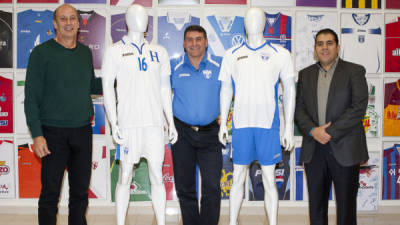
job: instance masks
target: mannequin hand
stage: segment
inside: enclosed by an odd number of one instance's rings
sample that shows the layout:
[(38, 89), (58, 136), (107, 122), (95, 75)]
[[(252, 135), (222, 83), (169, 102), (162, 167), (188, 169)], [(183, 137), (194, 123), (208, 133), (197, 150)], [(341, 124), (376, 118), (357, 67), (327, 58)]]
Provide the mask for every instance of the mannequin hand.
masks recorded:
[(113, 125), (112, 128), (112, 136), (115, 142), (118, 144), (122, 145), (124, 143), (124, 139), (121, 134), (119, 127), (117, 125)]
[(220, 143), (223, 143), (221, 144), (226, 145), (228, 135), (228, 131), (226, 125), (222, 125), (221, 123), (219, 131), (218, 136)]
[(291, 129), (285, 129), (285, 131), (282, 137), (281, 138), (281, 142), (282, 146), (284, 146), (285, 151), (291, 151), (293, 149), (294, 145), (294, 140), (293, 133)]
[(174, 125), (173, 125), (169, 127), (169, 140), (171, 144), (175, 144), (177, 142), (178, 138), (178, 133)]

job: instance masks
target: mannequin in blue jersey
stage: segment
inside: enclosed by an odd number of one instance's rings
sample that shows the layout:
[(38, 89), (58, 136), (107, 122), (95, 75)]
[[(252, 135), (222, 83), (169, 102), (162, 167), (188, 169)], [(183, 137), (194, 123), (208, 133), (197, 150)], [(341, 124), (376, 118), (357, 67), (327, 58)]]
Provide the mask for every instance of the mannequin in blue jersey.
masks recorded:
[[(284, 91), (283, 98), (285, 122), (283, 135), (280, 139), (281, 145), (285, 147), (285, 150), (290, 150), (294, 147), (293, 128), (293, 122), (295, 103), (295, 81), (290, 75), (289, 78), (281, 79)], [(258, 8), (251, 8), (246, 11), (244, 22), (247, 36), (246, 44), (248, 48), (256, 52), (261, 46), (265, 46), (266, 41), (263, 34), (265, 26), (266, 20), (264, 11)], [(268, 165), (264, 165), (260, 162), (261, 166), (262, 177), (264, 189), (264, 201), (267, 212), (270, 225), (277, 225), (278, 196), (275, 180), (275, 163)], [(244, 183), (249, 165), (235, 164), (235, 153), (233, 153), (234, 172), (233, 173), (233, 181), (230, 193), (230, 225), (236, 225), (243, 197), (244, 189)], [(225, 143), (228, 133), (226, 123), (229, 110), (231, 105), (233, 94), (233, 89), (232, 82), (227, 82), (222, 79), (222, 84), (220, 97), (221, 101), (221, 122), (219, 136), (221, 143)], [(237, 58), (236, 64), (240, 60), (250, 58), (250, 54)], [(235, 134), (232, 138), (233, 144), (233, 151), (235, 151)], [(282, 50), (274, 45), (269, 45), (274, 49)], [(221, 70), (222, 72), (224, 65), (223, 61)], [(268, 149), (262, 149), (262, 151), (268, 151)], [(236, 89), (235, 95), (239, 94)], [(236, 106), (237, 102), (235, 102), (234, 111)], [(251, 127), (244, 129), (253, 129)], [(238, 88), (237, 84), (235, 83), (236, 88)], [(245, 104), (252, 104), (247, 102)], [(233, 123), (235, 127), (235, 121)]]

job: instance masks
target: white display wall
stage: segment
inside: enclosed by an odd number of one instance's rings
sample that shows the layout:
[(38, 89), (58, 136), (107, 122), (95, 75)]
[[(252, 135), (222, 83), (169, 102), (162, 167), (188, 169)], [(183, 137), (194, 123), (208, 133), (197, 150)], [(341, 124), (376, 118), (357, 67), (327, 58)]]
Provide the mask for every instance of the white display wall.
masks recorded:
[[(124, 1), (106, 0), (108, 2), (92, 4), (72, 4), (78, 9), (84, 11), (93, 10), (106, 19), (105, 32), (99, 39), (105, 39), (104, 45), (91, 45), (92, 50), (111, 44), (112, 15), (122, 14), (131, 2), (142, 4), (147, 7), (149, 13), (152, 17), (152, 30), (148, 32), (150, 41), (161, 43), (172, 39), (177, 43), (176, 52), (183, 52), (181, 40), (182, 36), (173, 36), (183, 34), (162, 31), (165, 27), (160, 26), (162, 16), (176, 15), (175, 28), (179, 29), (193, 18), (199, 18), (200, 24), (210, 30), (214, 26), (207, 20), (208, 16), (231, 19), (236, 16), (243, 17), (246, 9), (253, 6), (257, 6), (264, 9), (267, 13), (272, 14), (280, 12), (291, 17), (291, 26), (285, 29), (291, 29), (291, 50), (296, 72), (313, 61), (313, 49), (312, 27), (304, 23), (304, 18), (310, 15), (316, 20), (321, 19), (318, 15), (329, 15), (331, 27), (338, 33), (340, 41), (348, 38), (347, 31), (342, 29), (351, 26), (352, 13), (361, 14), (371, 13), (375, 24), (370, 30), (380, 28), (381, 33), (374, 45), (369, 45), (367, 50), (376, 49), (375, 54), (371, 55), (371, 51), (361, 52), (350, 42), (342, 43), (344, 52), (340, 52), (344, 59), (348, 57), (360, 62), (365, 62), (368, 69), (367, 78), (370, 92), (369, 113), (366, 117), (366, 127), (369, 152), (374, 156), (374, 177), (372, 187), (379, 189), (374, 192), (368, 189), (376, 198), (376, 207), (368, 206), (365, 210), (376, 210), (381, 206), (400, 206), (400, 200), (383, 200), (382, 195), (383, 171), (383, 150), (400, 143), (400, 133), (394, 136), (385, 136), (383, 131), (385, 114), (385, 84), (393, 83), (400, 79), (400, 67), (394, 72), (384, 72), (390, 70), (386, 69), (385, 48), (385, 24), (396, 20), (400, 15), (400, 9), (386, 9), (384, 0), (381, 9), (342, 8), (339, 0), (336, 7), (303, 7), (295, 6), (295, 1), (267, 1), (253, 0), (219, 1), (241, 3), (245, 4), (206, 4), (206, 2), (217, 2), (212, 0), (188, 1), (177, 1), (155, 0), (142, 0)], [(20, 3), (16, 0), (12, 3), (0, 3), (0, 10), (13, 13), (12, 33), (13, 37), (12, 50), (13, 66), (9, 68), (0, 68), (0, 75), (13, 81), (13, 133), (0, 133), (0, 139), (12, 141), (14, 151), (11, 157), (0, 152), (0, 168), (9, 167), (8, 173), (14, 179), (5, 186), (1, 184), (2, 173), (0, 177), (0, 193), (7, 192), (0, 199), (0, 205), (10, 204), (15, 205), (36, 204), (37, 198), (21, 197), (19, 182), (20, 174), (18, 147), (19, 143), (31, 143), (30, 136), (27, 132), (23, 110), (23, 88), (26, 69), (18, 67), (18, 49), (23, 43), (17, 43), (19, 30), (18, 13), (31, 9), (35, 11), (52, 10), (64, 2), (54, 3)], [(105, 154), (106, 158), (101, 166), (101, 171), (96, 173), (96, 179), (106, 179), (99, 182), (102, 187), (98, 191), (99, 199), (92, 199), (90, 203), (92, 207), (98, 205), (108, 205), (112, 207), (110, 167), (110, 154)], [(281, 206), (300, 206), (305, 207), (306, 195), (300, 201), (296, 198), (301, 195), (295, 191), (300, 187), (295, 178), (297, 172), (301, 172), (301, 167), (297, 165), (294, 150), (290, 156), (290, 175), (287, 179), (289, 199), (280, 201)], [(106, 134), (96, 134), (94, 138), (94, 146), (99, 146), (102, 151), (106, 145), (107, 152), (115, 147), (111, 139), (109, 126), (106, 121), (103, 130)], [(255, 205), (263, 206), (262, 201), (250, 201), (250, 176), (248, 176), (244, 205)], [(221, 25), (222, 29), (227, 29), (226, 34), (232, 35), (232, 43), (241, 37), (229, 32), (234, 20), (231, 20), (232, 24), (226, 23)], [(221, 182), (224, 186), (224, 196), (229, 195), (229, 174), (225, 174)], [(215, 42), (212, 47), (216, 54), (221, 55), (227, 47), (220, 43)], [(296, 136), (296, 147), (300, 147), (302, 137)], [(171, 200), (168, 204), (176, 205), (176, 200)], [(120, 36), (126, 31), (119, 29), (115, 30), (121, 32)], [(223, 205), (227, 205), (228, 201), (223, 199)], [(397, 56), (400, 52), (393, 52), (393, 56)], [(96, 69), (96, 74), (100, 76), (100, 70)], [(215, 30), (208, 33), (216, 35)], [(360, 39), (366, 38), (359, 34)], [(88, 41), (83, 37), (81, 41)], [(176, 56), (175, 52), (171, 57)]]

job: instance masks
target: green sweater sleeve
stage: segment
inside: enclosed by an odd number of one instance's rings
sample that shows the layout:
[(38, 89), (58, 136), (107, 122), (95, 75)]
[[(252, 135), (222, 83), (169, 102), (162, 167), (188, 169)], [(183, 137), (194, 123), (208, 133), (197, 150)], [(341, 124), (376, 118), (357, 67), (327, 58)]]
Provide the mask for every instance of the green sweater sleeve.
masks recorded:
[(97, 95), (101, 95), (102, 93), (102, 82), (101, 78), (95, 78), (93, 75), (91, 82), (91, 94)]
[(33, 138), (43, 135), (41, 126), (42, 126), (40, 119), (40, 108), (43, 96), (44, 78), (45, 80), (44, 73), (45, 75), (44, 67), (44, 59), (39, 50), (40, 49), (34, 49), (30, 55), (26, 75), (25, 92), (25, 96), (24, 105), (27, 124), (31, 132)]

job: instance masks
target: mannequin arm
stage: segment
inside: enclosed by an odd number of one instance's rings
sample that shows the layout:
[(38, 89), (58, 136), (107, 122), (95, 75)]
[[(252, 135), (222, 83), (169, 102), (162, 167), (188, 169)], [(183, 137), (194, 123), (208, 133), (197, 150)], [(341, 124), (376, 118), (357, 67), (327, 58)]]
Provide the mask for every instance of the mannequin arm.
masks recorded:
[(283, 135), (281, 141), (282, 145), (284, 146), (286, 151), (291, 150), (294, 146), (294, 139), (293, 135), (294, 131), (294, 122), (293, 124), (295, 105), (295, 82), (293, 78), (287, 78), (289, 79), (282, 80), (283, 88), (283, 97), (284, 111), (285, 123)]
[(163, 108), (168, 124), (169, 129), (168, 131), (169, 139), (171, 143), (172, 144), (177, 143), (176, 142), (178, 138), (178, 134), (174, 124), (172, 108), (172, 98), (170, 80), (170, 76), (161, 76), (161, 92)]
[(108, 118), (110, 122), (112, 130), (112, 134), (114, 141), (118, 144), (123, 144), (123, 138), (121, 135), (119, 128), (117, 124), (116, 99), (114, 88), (115, 76), (114, 71), (115, 73), (115, 63), (113, 65), (112, 54), (110, 54), (111, 50), (107, 49), (104, 55), (106, 56), (103, 61), (102, 72), (101, 71), (102, 77), (102, 81), (104, 101), (104, 105), (106, 112)]
[(222, 81), (221, 89), (220, 94), (220, 127), (218, 136), (221, 143), (225, 145), (228, 136), (228, 132), (226, 124), (232, 100), (233, 94), (233, 90), (232, 83), (230, 82), (226, 82)]
[(120, 132), (119, 128), (117, 124), (116, 105), (116, 100), (114, 90), (114, 80), (111, 81), (110, 79), (103, 77), (102, 82), (103, 88), (104, 102), (104, 106), (109, 120), (111, 125), (112, 130), (112, 134), (114, 141), (118, 144), (123, 144), (123, 139)]

